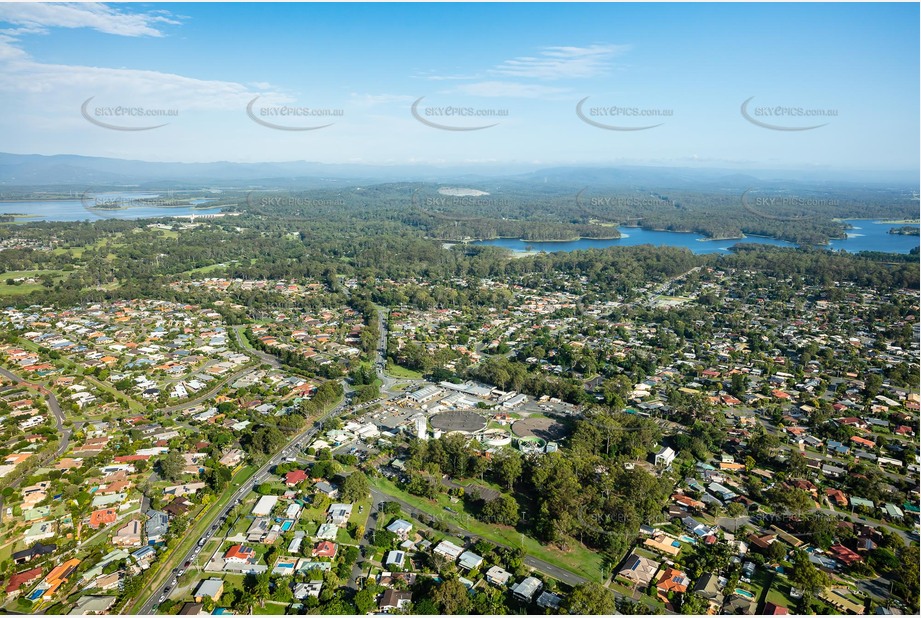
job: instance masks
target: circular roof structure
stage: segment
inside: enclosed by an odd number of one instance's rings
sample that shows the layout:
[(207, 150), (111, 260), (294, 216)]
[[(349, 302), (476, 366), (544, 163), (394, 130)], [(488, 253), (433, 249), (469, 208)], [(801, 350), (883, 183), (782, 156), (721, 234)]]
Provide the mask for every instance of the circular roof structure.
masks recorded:
[(551, 418), (543, 417), (531, 417), (516, 421), (512, 426), (512, 430), (516, 436), (523, 438), (530, 437), (537, 437), (547, 441), (557, 441), (562, 439), (566, 434), (566, 427), (561, 423)]
[(493, 447), (509, 446), (512, 442), (511, 434), (508, 430), (502, 429), (487, 429), (480, 438), (482, 442), (488, 446)]
[(468, 434), (472, 434), (483, 430), (487, 425), (486, 419), (478, 413), (470, 410), (461, 410), (459, 411), (454, 411), (439, 413), (431, 417), (429, 422), (432, 427), (447, 433), (457, 431)]

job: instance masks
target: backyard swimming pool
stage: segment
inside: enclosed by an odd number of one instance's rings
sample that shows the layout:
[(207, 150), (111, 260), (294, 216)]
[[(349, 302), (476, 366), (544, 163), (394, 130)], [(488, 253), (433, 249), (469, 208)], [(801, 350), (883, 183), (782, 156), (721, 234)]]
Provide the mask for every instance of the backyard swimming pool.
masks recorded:
[(755, 598), (754, 594), (749, 591), (739, 588), (734, 589), (735, 594), (754, 600)]

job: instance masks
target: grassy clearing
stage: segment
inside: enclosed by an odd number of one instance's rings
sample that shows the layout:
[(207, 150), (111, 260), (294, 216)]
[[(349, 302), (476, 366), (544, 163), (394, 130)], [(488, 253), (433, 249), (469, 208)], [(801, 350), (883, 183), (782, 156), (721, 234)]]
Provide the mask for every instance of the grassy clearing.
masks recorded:
[(38, 278), (48, 274), (55, 283), (63, 279), (66, 275), (65, 271), (57, 270), (33, 270), (31, 271), (7, 271), (0, 274), (0, 296), (12, 296), (25, 295), (37, 290), (48, 289), (40, 282), (30, 283), (22, 282), (10, 285), (7, 280)]
[(198, 275), (207, 274), (224, 268), (228, 265), (224, 263), (218, 263), (193, 269), (180, 273), (180, 275)]
[(418, 379), (422, 378), (422, 373), (401, 366), (388, 361), (386, 368), (386, 372), (395, 378), (414, 379)]
[[(440, 494), (435, 502), (412, 495), (399, 489), (389, 480), (382, 478), (369, 479), (373, 487), (386, 494), (393, 496), (430, 515), (487, 540), (513, 547), (522, 547), (529, 555), (597, 582), (601, 580), (601, 556), (572, 540), (569, 550), (565, 551), (544, 545), (539, 541), (524, 535), (509, 527), (482, 523), (474, 518), (469, 513), (461, 512), (463, 508), (462, 503), (451, 503), (448, 495)], [(452, 508), (455, 512), (446, 511), (445, 507)]]

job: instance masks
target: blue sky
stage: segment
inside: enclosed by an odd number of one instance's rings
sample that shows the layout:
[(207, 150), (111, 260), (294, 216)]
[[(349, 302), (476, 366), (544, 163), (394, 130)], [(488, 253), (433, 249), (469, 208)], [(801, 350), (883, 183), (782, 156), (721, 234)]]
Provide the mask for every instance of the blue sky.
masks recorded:
[[(919, 7), (915, 4), (270, 4), (0, 4), (0, 151), (48, 154), (64, 153), (164, 161), (305, 161), (388, 164), (642, 164), (739, 168), (917, 170), (919, 163)], [(176, 111), (169, 118), (113, 115), (117, 107)], [(293, 109), (332, 110), (332, 117), (270, 115)], [(449, 107), (484, 116), (436, 115)], [(113, 130), (117, 128), (162, 127), (140, 131)], [(330, 124), (315, 130), (284, 130)]]

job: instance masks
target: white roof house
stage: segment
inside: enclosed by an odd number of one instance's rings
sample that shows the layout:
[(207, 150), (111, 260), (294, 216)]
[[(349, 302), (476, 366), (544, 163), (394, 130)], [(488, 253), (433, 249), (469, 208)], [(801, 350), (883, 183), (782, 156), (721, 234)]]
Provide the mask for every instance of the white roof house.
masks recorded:
[(458, 558), (464, 550), (452, 542), (444, 540), (442, 541), (434, 548), (433, 553), (444, 557), (452, 562)]
[(278, 497), (273, 495), (262, 496), (257, 502), (252, 511), (252, 515), (259, 517), (260, 516), (266, 516), (270, 514), (278, 501)]

